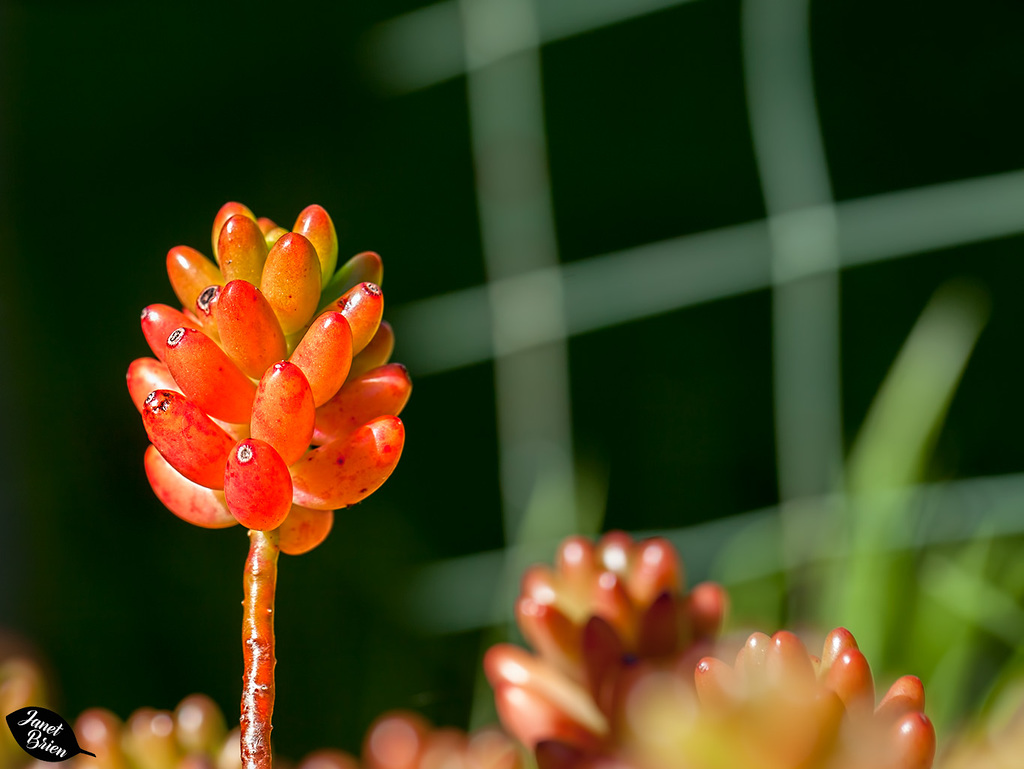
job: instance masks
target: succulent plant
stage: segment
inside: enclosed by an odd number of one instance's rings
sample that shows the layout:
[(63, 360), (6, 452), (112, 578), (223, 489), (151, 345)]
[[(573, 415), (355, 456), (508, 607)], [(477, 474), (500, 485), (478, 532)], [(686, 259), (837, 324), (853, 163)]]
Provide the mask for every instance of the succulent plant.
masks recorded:
[(354, 504), (378, 489), (398, 464), (404, 441), (404, 428), (397, 416), (407, 402), (412, 386), (404, 367), (387, 363), (393, 347), (393, 331), (383, 320), (382, 261), (373, 253), (357, 254), (334, 274), (338, 248), (334, 225), (319, 205), (303, 210), (290, 233), (236, 203), (227, 203), (215, 218), (213, 240), (216, 265), (196, 250), (182, 245), (169, 251), (167, 272), (182, 309), (158, 303), (144, 308), (140, 324), (155, 358), (139, 358), (128, 368), (128, 387), (152, 444), (145, 454), (146, 473), (156, 494), (173, 513), (196, 525), (218, 529), (238, 523), (260, 531), (279, 529), (280, 548), (291, 555), (306, 552), (324, 540), (333, 522), (333, 510)]
[(398, 417), (412, 390), (405, 367), (388, 363), (394, 340), (391, 328), (383, 321), (382, 262), (375, 253), (358, 254), (336, 271), (339, 239), (325, 209), (313, 204), (300, 213), (291, 232), (234, 201), (220, 208), (212, 228), (213, 263), (193, 247), (177, 246), (167, 254), (167, 272), (182, 309), (158, 303), (144, 308), (141, 319), (142, 331), (155, 357), (134, 360), (127, 373), (128, 388), (151, 442), (145, 456), (146, 473), (157, 497), (178, 517), (201, 527), (220, 528), (240, 523), (250, 529), (250, 550), (244, 573), (243, 628), (242, 761), (246, 769), (271, 766), (270, 736), (274, 697), (273, 609), (278, 553), (302, 554), (322, 543), (333, 525), (333, 510), (355, 504), (375, 492), (396, 468), (404, 443), (404, 426)]
[(614, 709), (623, 684), (641, 669), (692, 665), (708, 650), (722, 623), (728, 600), (722, 587), (706, 582), (684, 592), (682, 565), (673, 546), (660, 537), (637, 542), (624, 532), (609, 532), (596, 545), (581, 537), (569, 537), (559, 547), (554, 568), (536, 565), (525, 572), (515, 614), (525, 639), (537, 650), (536, 656), (517, 646), (502, 643), (488, 650), (484, 668), (495, 691), (497, 709), (506, 728), (528, 746), (556, 738), (585, 748), (608, 741), (613, 727)]

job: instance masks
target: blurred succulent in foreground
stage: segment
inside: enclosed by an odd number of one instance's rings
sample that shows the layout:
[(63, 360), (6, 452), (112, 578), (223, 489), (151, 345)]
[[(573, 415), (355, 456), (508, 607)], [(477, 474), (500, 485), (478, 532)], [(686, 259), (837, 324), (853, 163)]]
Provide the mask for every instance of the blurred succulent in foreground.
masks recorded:
[(240, 523), (253, 530), (279, 529), (281, 550), (295, 555), (320, 544), (331, 528), (334, 510), (354, 504), (375, 491), (395, 469), (404, 445), (404, 428), (397, 416), (410, 396), (411, 384), (403, 366), (388, 363), (394, 340), (390, 325), (382, 323), (381, 260), (375, 253), (358, 254), (335, 272), (339, 244), (332, 221), (320, 206), (310, 206), (300, 214), (291, 233), (237, 203), (227, 203), (214, 220), (213, 247), (216, 265), (196, 250), (182, 245), (168, 252), (167, 270), (182, 309), (156, 303), (143, 309), (141, 327), (155, 357), (135, 360), (127, 372), (128, 387), (152, 444), (145, 454), (146, 473), (156, 494), (173, 513), (194, 524), (215, 529)]
[[(695, 680), (699, 709), (694, 731), (680, 740), (701, 746), (697, 753), (716, 759), (724, 753), (734, 765), (755, 759), (764, 767), (894, 768), (930, 768), (935, 751), (935, 732), (924, 712), (924, 691), (919, 679), (909, 674), (896, 680), (877, 705), (871, 669), (850, 631), (839, 627), (827, 635), (820, 658), (809, 654), (798, 636), (783, 630), (770, 637), (759, 632), (750, 636), (731, 667), (717, 658), (704, 658), (697, 666)], [(636, 706), (642, 712), (647, 705), (639, 701)], [(707, 766), (725, 765), (712, 759)]]
[[(363, 746), (363, 764), (366, 769), (525, 769), (525, 763), (517, 745), (498, 729), (486, 728), (469, 734), (454, 728), (433, 729), (424, 719), (413, 713), (399, 711), (386, 714), (375, 721), (368, 731)], [(342, 766), (329, 767), (309, 766), (307, 761), (301, 769), (349, 769)]]
[(629, 680), (617, 705), (616, 731), (602, 744), (586, 749), (559, 739), (539, 744), (536, 752), (541, 769), (593, 769), (612, 766), (635, 769), (728, 769), (750, 766), (772, 769), (929, 769), (935, 752), (935, 733), (923, 711), (925, 694), (917, 677), (904, 676), (893, 684), (876, 708), (871, 670), (850, 633), (840, 627), (828, 635), (821, 658), (810, 655), (798, 637), (784, 630), (771, 637), (755, 632), (739, 652), (734, 667), (712, 656), (702, 659), (694, 670), (649, 670)]
[(83, 748), (96, 754), (95, 758), (76, 755), (65, 764), (71, 769), (236, 769), (240, 765), (238, 729), (229, 734), (219, 708), (207, 696), (195, 694), (185, 698), (173, 712), (147, 708), (139, 708), (124, 722), (108, 710), (94, 707), (82, 713), (75, 722), (73, 728)]
[(782, 631), (771, 637), (755, 632), (740, 650), (734, 667), (708, 655), (726, 609), (726, 594), (719, 585), (701, 584), (684, 594), (681, 565), (673, 547), (661, 538), (637, 542), (621, 532), (612, 532), (595, 545), (575, 536), (564, 541), (554, 567), (534, 567), (526, 573), (516, 610), (521, 630), (539, 654), (503, 643), (488, 650), (484, 663), (503, 725), (535, 753), (540, 769), (730, 769), (752, 765), (768, 769), (928, 769), (935, 751), (935, 732), (924, 713), (924, 692), (919, 680), (908, 675), (895, 682), (876, 709), (872, 674), (852, 635), (842, 627), (829, 633), (821, 657), (811, 656), (796, 635)]
[(495, 691), (497, 708), (504, 725), (528, 747), (555, 737), (584, 748), (606, 742), (614, 729), (614, 711), (623, 686), (641, 670), (692, 664), (707, 651), (722, 622), (726, 606), (725, 591), (718, 585), (703, 582), (688, 593), (683, 592), (683, 570), (676, 551), (666, 540), (655, 538), (636, 543), (624, 532), (610, 532), (595, 545), (581, 537), (569, 537), (558, 550), (555, 567), (533, 566), (524, 576), (515, 614), (524, 636), (538, 652), (536, 656), (508, 643), (491, 648), (485, 658), (485, 671)]
[[(209, 698), (197, 694), (185, 698), (173, 712), (144, 708), (137, 710), (123, 724), (114, 714), (102, 709), (90, 709), (79, 717), (74, 726), (83, 748), (96, 753), (96, 759), (77, 757), (70, 760), (68, 769), (239, 769), (239, 730), (227, 731), (222, 713)], [(435, 729), (414, 713), (394, 712), (380, 717), (366, 733), (361, 761), (340, 749), (321, 749), (309, 754), (298, 763), (298, 769), (473, 769), (525, 769), (525, 764), (517, 745), (497, 729), (485, 729), (469, 735), (454, 728)]]

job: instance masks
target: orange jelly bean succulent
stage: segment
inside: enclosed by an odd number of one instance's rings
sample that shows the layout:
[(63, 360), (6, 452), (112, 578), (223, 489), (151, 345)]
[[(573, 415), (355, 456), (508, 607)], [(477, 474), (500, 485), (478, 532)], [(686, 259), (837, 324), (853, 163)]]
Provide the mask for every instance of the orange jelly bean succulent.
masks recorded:
[(186, 245), (170, 249), (166, 268), (182, 309), (156, 303), (143, 309), (141, 327), (155, 358), (139, 358), (128, 367), (128, 386), (152, 444), (145, 454), (145, 470), (156, 495), (172, 512), (192, 524), (215, 529), (241, 523), (252, 530), (278, 530), (283, 552), (304, 553), (324, 540), (333, 523), (333, 510), (357, 503), (377, 489), (393, 471), (403, 451), (404, 427), (398, 416), (409, 397), (412, 385), (403, 366), (388, 363), (394, 340), (390, 325), (383, 323), (382, 262), (375, 253), (358, 254), (336, 271), (338, 244), (333, 222), (321, 206), (310, 206), (300, 214), (291, 233), (237, 203), (227, 203), (216, 216), (213, 233), (215, 263)]
[(388, 363), (395, 340), (390, 326), (383, 321), (382, 264), (378, 254), (357, 254), (338, 269), (338, 237), (327, 211), (313, 204), (300, 212), (291, 232), (234, 201), (220, 208), (212, 228), (213, 262), (191, 246), (176, 246), (167, 254), (167, 272), (181, 308), (152, 304), (142, 311), (141, 329), (155, 357), (138, 359), (129, 366), (127, 384), (150, 441), (143, 464), (156, 496), (177, 516), (197, 526), (217, 529), (240, 523), (250, 530), (250, 549), (243, 578), (243, 690), (241, 704), (241, 760), (245, 769), (268, 769), (271, 764), (270, 732), (274, 701), (274, 645), (273, 612), (278, 552), (296, 555), (309, 551), (325, 539), (333, 524), (333, 511), (360, 502), (379, 488), (395, 469), (404, 446), (404, 426), (398, 416), (409, 398), (412, 386), (404, 366)]

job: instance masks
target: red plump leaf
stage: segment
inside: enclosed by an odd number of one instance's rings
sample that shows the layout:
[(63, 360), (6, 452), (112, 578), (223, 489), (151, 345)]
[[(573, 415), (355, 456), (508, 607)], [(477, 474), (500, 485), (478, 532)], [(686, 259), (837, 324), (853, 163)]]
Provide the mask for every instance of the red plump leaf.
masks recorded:
[(235, 441), (206, 415), (203, 410), (180, 393), (168, 390), (156, 390), (149, 395), (144, 403), (142, 412), (144, 425), (150, 440), (167, 461), (180, 473), (196, 483), (211, 489), (223, 489), (225, 462)]
[(368, 282), (380, 286), (383, 278), (383, 264), (379, 255), (374, 252), (362, 252), (349, 259), (330, 279), (323, 288), (324, 310), (341, 296), (359, 283)]
[(411, 394), (412, 384), (405, 366), (396, 363), (382, 366), (355, 378), (350, 378), (333, 398), (316, 410), (316, 423), (312, 441), (316, 445), (322, 445), (347, 436), (364, 424), (377, 417), (400, 414)]
[(325, 283), (334, 272), (338, 255), (338, 240), (335, 227), (328, 213), (321, 206), (313, 204), (307, 207), (299, 215), (292, 229), (310, 241), (314, 248), (321, 266), (321, 281)]
[[(220, 295), (222, 287), (215, 284), (207, 287), (200, 293), (191, 312), (187, 317), (191, 320), (197, 321), (202, 331), (216, 341), (220, 339), (219, 331), (213, 312)], [(188, 322), (181, 325), (191, 326), (197, 324)]]
[(177, 246), (169, 251), (167, 257), (167, 270), (172, 287), (184, 308), (193, 308), (197, 299), (204, 289), (211, 285), (223, 285), (224, 281), (220, 271), (215, 265), (198, 251), (186, 246)]
[(140, 358), (131, 363), (126, 376), (129, 393), (137, 409), (141, 412), (146, 399), (151, 392), (159, 389), (178, 391), (178, 387), (165, 364), (153, 358)]
[(220, 231), (217, 249), (217, 257), (225, 280), (230, 281), (238, 279), (245, 280), (253, 284), (258, 284), (268, 255), (268, 251), (264, 235), (259, 226), (251, 217), (244, 214), (237, 214), (227, 219)]
[(259, 281), (260, 289), (272, 307), (285, 334), (290, 334), (303, 328), (311, 319), (319, 301), (321, 284), (321, 269), (315, 248), (303, 235), (294, 232), (283, 235), (275, 244), (266, 259), (266, 263)]
[(141, 314), (140, 322), (143, 333), (149, 346), (158, 359), (165, 361), (166, 341), (171, 332), (179, 327), (191, 325), (189, 319), (180, 311), (164, 304), (153, 304), (144, 308)]
[(214, 491), (191, 481), (178, 472), (165, 460), (154, 446), (149, 446), (146, 451), (144, 460), (146, 473), (154, 493), (169, 510), (184, 521), (205, 528), (226, 528), (237, 524), (236, 520), (230, 513), (225, 503), (223, 493)]
[(233, 516), (243, 525), (250, 529), (269, 530), (276, 528), (284, 521), (292, 505), (292, 481), (285, 463), (273, 447), (262, 441), (251, 438), (240, 442), (230, 451), (224, 475), (224, 489), (227, 505)]
[(285, 338), (272, 308), (266, 299), (255, 286), (244, 280), (230, 281), (222, 290), (213, 309), (223, 348), (243, 373), (254, 378), (260, 378), (270, 365), (285, 358), (287, 353)]
[(296, 505), (293, 505), (287, 517), (278, 529), (279, 537), (279, 546), (282, 552), (291, 555), (298, 555), (308, 552), (316, 547), (324, 541), (332, 528), (334, 517), (333, 510), (314, 510)]
[(250, 426), (250, 437), (264, 441), (274, 447), (288, 466), (299, 460), (309, 447), (313, 432), (316, 413), (311, 389), (301, 369), (290, 361), (280, 361), (268, 369), (259, 384), (253, 405)]
[(252, 381), (234, 364), (216, 343), (200, 331), (182, 326), (172, 332), (166, 343), (165, 360), (172, 375), (182, 391), (197, 405), (211, 416), (233, 423), (242, 423), (248, 421), (256, 388)]
[(377, 490), (392, 473), (400, 458), (404, 442), (404, 427), (400, 419), (394, 416), (384, 416), (363, 425), (348, 437), (328, 444), (312, 451), (292, 467), (293, 499), (296, 504), (319, 510), (336, 509), (357, 503)]
[(339, 312), (327, 312), (316, 319), (288, 359), (300, 368), (305, 375), (313, 394), (315, 406), (320, 406), (334, 396), (347, 378), (352, 358), (352, 336), (347, 319)]
[(386, 321), (382, 321), (375, 335), (363, 350), (353, 357), (352, 363), (349, 373), (349, 379), (354, 378), (389, 362), (394, 348), (395, 340), (394, 332), (390, 324)]
[(376, 284), (364, 282), (355, 286), (329, 306), (330, 310), (339, 312), (346, 317), (351, 327), (353, 354), (358, 354), (369, 343), (376, 333), (381, 323), (383, 312), (383, 293)]
[(232, 201), (224, 204), (216, 215), (213, 223), (211, 237), (212, 246), (215, 259), (219, 260), (218, 250), (221, 231), (226, 222), (235, 215), (242, 215), (255, 221), (256, 217), (246, 205)]

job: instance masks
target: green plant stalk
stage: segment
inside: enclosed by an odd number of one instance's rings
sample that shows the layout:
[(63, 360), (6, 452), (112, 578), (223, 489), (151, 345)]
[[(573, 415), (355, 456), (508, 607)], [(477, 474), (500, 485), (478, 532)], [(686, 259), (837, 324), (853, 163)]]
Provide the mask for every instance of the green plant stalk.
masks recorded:
[(273, 618), (279, 550), (277, 532), (249, 530), (250, 547), (245, 566), (243, 582), (244, 586), (242, 636), (244, 665), (240, 723), (241, 729), (241, 759), (243, 769), (272, 769), (271, 743), (272, 717), (275, 697), (274, 670), (276, 665)]
[(910, 619), (905, 613), (906, 592), (897, 589), (909, 582), (907, 555), (890, 552), (885, 543), (906, 539), (907, 529), (913, 525), (909, 488), (919, 482), (962, 375), (988, 316), (987, 298), (970, 284), (950, 283), (940, 288), (929, 302), (896, 359), (870, 409), (849, 457), (846, 480), (852, 500), (850, 509), (849, 559), (836, 565), (825, 586), (823, 608), (828, 607), (843, 624), (855, 631), (861, 650), (872, 660), (887, 660), (887, 645), (903, 633)]

